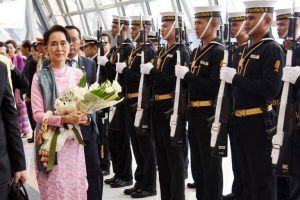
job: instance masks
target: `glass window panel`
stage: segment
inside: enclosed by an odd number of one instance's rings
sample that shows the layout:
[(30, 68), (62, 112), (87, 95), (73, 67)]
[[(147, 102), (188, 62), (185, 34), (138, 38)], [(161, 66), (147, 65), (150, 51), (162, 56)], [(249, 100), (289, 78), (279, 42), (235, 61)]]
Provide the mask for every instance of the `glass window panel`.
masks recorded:
[(81, 2), (83, 5), (84, 9), (91, 8), (95, 8), (94, 0), (81, 0)]
[(96, 36), (96, 32), (98, 27), (97, 20), (97, 18), (101, 15), (99, 15), (95, 12), (90, 12), (92, 13), (88, 13), (86, 14), (87, 18), (88, 25), (90, 29), (92, 36)]
[(111, 29), (112, 17), (114, 15), (118, 15), (118, 11), (117, 8), (111, 8), (113, 9), (109, 9), (101, 11), (102, 12), (102, 16), (105, 17), (100, 20), (106, 21), (105, 22), (107, 25), (108, 26), (104, 28), (111, 30), (109, 29)]
[(67, 5), (68, 9), (69, 12), (78, 11), (78, 10), (75, 0), (65, 0), (65, 1)]
[(125, 6), (124, 7), (126, 15), (127, 16), (137, 16), (137, 15), (139, 16), (141, 12), (143, 16), (143, 13), (144, 15), (141, 4), (140, 3), (138, 4), (132, 4)]
[(74, 15), (71, 17), (73, 21), (73, 24), (79, 28), (82, 32), (83, 35), (84, 33), (85, 28), (84, 30), (83, 27), (83, 26), (79, 15)]
[(154, 22), (155, 28), (160, 28), (161, 24), (161, 17), (160, 13), (166, 11), (173, 11), (172, 5), (170, 0), (166, 0), (162, 1), (158, 0), (152, 0), (154, 1), (149, 1), (149, 3)]
[(192, 5), (192, 7), (201, 6), (205, 6), (209, 5), (209, 4), (208, 0), (188, 0), (190, 1), (190, 5)]
[(115, 0), (97, 0), (95, 1), (99, 4), (97, 5), (110, 5), (115, 3)]

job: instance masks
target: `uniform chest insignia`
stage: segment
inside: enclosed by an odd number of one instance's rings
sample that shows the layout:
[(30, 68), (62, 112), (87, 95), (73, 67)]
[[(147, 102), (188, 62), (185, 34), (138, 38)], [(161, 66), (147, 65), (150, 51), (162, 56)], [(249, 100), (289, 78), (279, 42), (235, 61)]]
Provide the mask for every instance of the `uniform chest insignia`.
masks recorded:
[(172, 58), (173, 56), (173, 54), (167, 54), (166, 58)]
[(274, 67), (274, 72), (279, 72), (280, 64), (281, 66), (281, 61), (280, 60), (276, 60)]
[(209, 65), (209, 62), (202, 60), (200, 60), (200, 64), (207, 66)]
[(250, 58), (258, 60), (260, 59), (260, 55), (251, 54), (250, 57)]

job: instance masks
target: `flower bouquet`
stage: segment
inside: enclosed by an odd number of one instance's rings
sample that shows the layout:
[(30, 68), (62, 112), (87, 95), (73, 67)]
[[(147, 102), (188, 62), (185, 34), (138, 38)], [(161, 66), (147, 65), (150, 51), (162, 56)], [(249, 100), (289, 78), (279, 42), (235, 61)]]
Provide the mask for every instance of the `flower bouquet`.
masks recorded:
[(90, 114), (97, 111), (105, 108), (110, 107), (118, 103), (123, 100), (118, 95), (121, 91), (121, 87), (118, 82), (114, 81), (112, 83), (108, 80), (101, 84), (95, 83), (88, 88), (86, 81), (86, 75), (84, 75), (77, 86), (69, 89), (64, 95), (57, 98), (54, 104), (55, 112), (47, 111), (44, 117), (41, 128), (37, 136), (37, 141), (40, 146), (39, 152), (40, 160), (43, 164), (43, 167), (50, 171), (53, 167), (55, 159), (55, 153), (60, 151), (64, 145), (67, 140), (71, 139), (76, 138), (79, 143), (84, 145), (83, 140), (79, 132), (74, 125), (68, 124), (64, 124), (64, 128), (60, 128), (48, 126), (48, 118), (52, 115), (63, 115), (75, 111), (80, 111), (86, 114)]

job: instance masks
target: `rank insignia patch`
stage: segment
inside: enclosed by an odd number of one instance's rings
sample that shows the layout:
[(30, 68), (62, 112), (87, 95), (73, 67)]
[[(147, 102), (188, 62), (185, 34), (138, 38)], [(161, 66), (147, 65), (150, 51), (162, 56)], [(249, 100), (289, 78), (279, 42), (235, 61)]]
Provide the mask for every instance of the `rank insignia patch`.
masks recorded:
[(280, 60), (276, 60), (274, 67), (274, 72), (279, 72), (280, 64), (281, 66), (281, 61)]

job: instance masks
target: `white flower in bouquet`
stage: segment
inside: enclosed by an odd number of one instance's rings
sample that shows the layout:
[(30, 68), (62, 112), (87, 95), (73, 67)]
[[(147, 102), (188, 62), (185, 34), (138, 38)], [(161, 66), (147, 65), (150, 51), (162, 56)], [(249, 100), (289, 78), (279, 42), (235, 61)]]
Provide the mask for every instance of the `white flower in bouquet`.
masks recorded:
[(94, 83), (89, 87), (89, 91), (96, 90), (98, 88), (99, 88), (100, 85), (96, 82)]
[(122, 88), (118, 82), (117, 81), (113, 81), (112, 86), (112, 87), (116, 93), (118, 93), (122, 92)]

